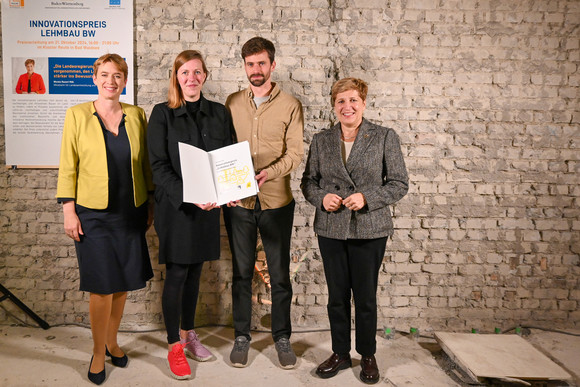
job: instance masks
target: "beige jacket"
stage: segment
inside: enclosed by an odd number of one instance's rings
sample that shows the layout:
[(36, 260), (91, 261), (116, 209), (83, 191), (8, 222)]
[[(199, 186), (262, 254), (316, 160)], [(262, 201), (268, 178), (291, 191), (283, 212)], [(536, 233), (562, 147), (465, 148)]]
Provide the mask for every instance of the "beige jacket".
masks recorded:
[[(253, 99), (253, 94), (250, 88), (232, 94), (228, 97), (225, 105), (231, 113), (238, 141), (248, 141), (256, 174), (265, 169), (268, 174), (267, 181), (261, 186), (258, 195), (262, 209), (274, 209), (282, 207), (290, 203), (293, 198), (290, 186), (290, 173), (299, 166), (303, 156), (303, 111), (301, 103), (294, 97), (280, 90), (276, 83), (273, 88), (268, 100), (257, 109)], [(256, 196), (242, 200), (241, 206), (245, 208), (254, 208)]]

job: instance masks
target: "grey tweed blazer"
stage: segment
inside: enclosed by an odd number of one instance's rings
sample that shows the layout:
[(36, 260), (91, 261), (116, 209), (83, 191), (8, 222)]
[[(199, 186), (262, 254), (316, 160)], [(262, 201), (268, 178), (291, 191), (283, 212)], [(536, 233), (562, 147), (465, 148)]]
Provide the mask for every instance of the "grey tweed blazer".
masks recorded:
[[(339, 124), (314, 135), (311, 144), (306, 166), (301, 183), (301, 188), (306, 200), (315, 206), (316, 210), (314, 225), (314, 231), (320, 236), (341, 240), (352, 239), (373, 239), (393, 235), (393, 224), (389, 206), (403, 198), (408, 191), (408, 177), (398, 135), (393, 129), (380, 126), (363, 119), (362, 123), (345, 166), (342, 159), (340, 140), (341, 130)], [(366, 199), (367, 205), (359, 211), (352, 211), (343, 206), (337, 212), (327, 212), (323, 206), (323, 197), (329, 193), (334, 193), (344, 198), (358, 192), (362, 193)]]

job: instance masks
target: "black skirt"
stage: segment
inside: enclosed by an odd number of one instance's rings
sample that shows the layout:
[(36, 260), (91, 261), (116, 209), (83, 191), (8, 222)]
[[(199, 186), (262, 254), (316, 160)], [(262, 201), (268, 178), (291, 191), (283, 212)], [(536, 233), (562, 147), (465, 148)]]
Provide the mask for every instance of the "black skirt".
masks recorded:
[(147, 281), (153, 277), (145, 236), (147, 213), (147, 204), (135, 209), (136, 216), (128, 222), (128, 218), (121, 218), (105, 211), (93, 210), (77, 205), (76, 208), (84, 235), (80, 235), (80, 242), (75, 242), (77, 256), (80, 274), (80, 290), (101, 294), (108, 294), (136, 290), (145, 287)]
[(84, 235), (80, 235), (80, 242), (75, 242), (80, 274), (80, 290), (101, 294), (109, 294), (134, 290), (145, 287), (146, 281), (152, 278), (153, 274), (145, 236), (148, 211), (146, 203), (136, 208), (134, 204), (130, 147), (123, 119), (117, 137), (103, 128), (107, 152), (109, 183), (109, 204), (106, 210), (97, 210), (84, 207), (77, 204), (76, 209)]

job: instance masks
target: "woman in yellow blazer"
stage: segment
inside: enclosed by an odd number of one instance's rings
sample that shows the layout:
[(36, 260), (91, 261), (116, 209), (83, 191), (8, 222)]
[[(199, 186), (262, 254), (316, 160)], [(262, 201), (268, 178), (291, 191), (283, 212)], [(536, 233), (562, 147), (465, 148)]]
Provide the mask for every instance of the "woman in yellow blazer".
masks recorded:
[(63, 205), (65, 233), (75, 241), (80, 277), (80, 290), (90, 292), (89, 312), (94, 346), (88, 373), (89, 380), (96, 384), (102, 384), (106, 378), (105, 357), (110, 356), (114, 366), (125, 367), (129, 359), (118, 345), (117, 336), (128, 291), (143, 288), (153, 275), (145, 237), (145, 232), (152, 222), (152, 209), (148, 205), (148, 193), (153, 191), (153, 187), (146, 143), (146, 119), (144, 111), (138, 107), (120, 102), (119, 98), (127, 82), (128, 67), (123, 58), (115, 54), (105, 54), (94, 63), (93, 81), (98, 89), (97, 101), (80, 104), (67, 109), (62, 138), (58, 183), (56, 197)]

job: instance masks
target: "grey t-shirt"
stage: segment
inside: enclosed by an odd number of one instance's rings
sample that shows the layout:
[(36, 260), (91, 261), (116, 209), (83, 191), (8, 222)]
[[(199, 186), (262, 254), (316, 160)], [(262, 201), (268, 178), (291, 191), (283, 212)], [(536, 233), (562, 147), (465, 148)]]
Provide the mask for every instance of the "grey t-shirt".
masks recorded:
[(268, 95), (269, 96), (259, 97), (254, 97), (254, 101), (256, 105), (256, 108), (259, 108), (260, 105), (268, 100), (270, 96)]

